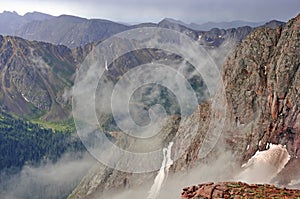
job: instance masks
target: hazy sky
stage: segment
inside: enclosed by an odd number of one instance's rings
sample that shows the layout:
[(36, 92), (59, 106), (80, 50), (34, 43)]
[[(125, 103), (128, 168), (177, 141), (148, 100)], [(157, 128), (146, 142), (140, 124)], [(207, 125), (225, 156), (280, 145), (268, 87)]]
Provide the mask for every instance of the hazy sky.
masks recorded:
[(0, 12), (5, 10), (10, 11), (16, 11), (20, 14), (33, 11), (39, 11), (54, 15), (69, 14), (90, 18), (103, 18), (116, 21), (129, 22), (140, 22), (151, 21), (156, 22), (166, 17), (178, 19), (187, 22), (194, 22), (221, 21), (241, 20), (254, 21), (264, 21), (274, 19), (286, 21), (300, 13), (300, 0), (4, 0), (0, 0)]

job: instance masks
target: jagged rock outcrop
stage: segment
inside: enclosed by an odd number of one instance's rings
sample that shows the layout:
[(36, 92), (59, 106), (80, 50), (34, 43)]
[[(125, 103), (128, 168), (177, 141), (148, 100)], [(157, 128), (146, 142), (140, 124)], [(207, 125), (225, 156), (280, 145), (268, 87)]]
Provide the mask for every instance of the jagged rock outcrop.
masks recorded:
[[(247, 161), (258, 149), (263, 150), (267, 148), (269, 142), (276, 144), (286, 145), (288, 151), (291, 156), (290, 162), (296, 161), (300, 154), (300, 108), (300, 94), (299, 90), (300, 84), (300, 73), (299, 69), (300, 63), (300, 37), (300, 15), (286, 23), (285, 28), (281, 27), (274, 29), (263, 27), (257, 29), (248, 35), (233, 51), (228, 57), (222, 69), (222, 74), (224, 85), (226, 90), (227, 110), (225, 125), (222, 133), (222, 137), (217, 145), (225, 145), (227, 149), (232, 151), (241, 164)], [(182, 155), (173, 165), (171, 169), (174, 172), (184, 171), (188, 168), (196, 166), (200, 162), (207, 162), (215, 157), (225, 149), (218, 151), (217, 147), (204, 159), (200, 159), (201, 155), (199, 152), (204, 138), (207, 132), (210, 120), (211, 108), (211, 103), (209, 101), (201, 104), (194, 114), (186, 118), (182, 118), (184, 126), (179, 128), (174, 135), (174, 142), (173, 153), (181, 153), (184, 147)], [(113, 184), (106, 184), (108, 180), (112, 182), (117, 171), (113, 171), (108, 174), (98, 175), (96, 181), (94, 177), (96, 173), (89, 175), (74, 191), (70, 198), (87, 198), (87, 194), (99, 194), (104, 186), (108, 189), (115, 188)], [(136, 180), (136, 175), (127, 174), (124, 178), (118, 180), (119, 183), (126, 179), (126, 185), (135, 184)], [(299, 176), (294, 176), (284, 183), (288, 184), (292, 180), (299, 179)], [(197, 124), (201, 126), (196, 132), (193, 126)], [(154, 174), (144, 175), (144, 179), (147, 179)], [(93, 192), (89, 192), (90, 187), (94, 187)], [(186, 144), (190, 145), (185, 149)], [(143, 179), (138, 178), (140, 182)]]
[(226, 199), (233, 198), (281, 198), (292, 199), (300, 197), (300, 190), (287, 189), (283, 188), (278, 188), (272, 185), (252, 184), (250, 185), (245, 183), (239, 182), (222, 182), (218, 183), (206, 183), (188, 187), (183, 189), (181, 196), (182, 199), (213, 199), (222, 198)]
[(226, 89), (226, 96), (228, 104), (228, 115), (225, 129), (228, 131), (229, 138), (236, 152), (243, 154), (242, 160), (249, 159), (258, 149), (262, 150), (266, 148), (268, 142), (278, 144), (286, 145), (289, 153), (292, 158), (298, 157), (300, 153), (299, 149), (300, 129), (299, 89), (300, 85), (300, 73), (299, 69), (300, 63), (300, 15), (288, 22), (284, 28), (280, 27), (276, 29), (262, 28), (258, 29), (247, 36), (242, 43), (238, 45), (228, 58), (223, 67), (223, 76)]

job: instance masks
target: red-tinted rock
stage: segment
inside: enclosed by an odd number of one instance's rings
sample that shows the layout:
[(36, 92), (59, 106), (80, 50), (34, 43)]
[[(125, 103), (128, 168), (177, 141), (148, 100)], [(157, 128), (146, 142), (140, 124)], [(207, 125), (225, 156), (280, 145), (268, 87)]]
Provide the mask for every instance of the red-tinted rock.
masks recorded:
[[(223, 182), (219, 183), (214, 183), (200, 184), (197, 186), (192, 186), (189, 188), (185, 188), (182, 193), (182, 199), (201, 199), (205, 198), (209, 199), (230, 198), (237, 198), (235, 199), (242, 198), (280, 198), (291, 199), (300, 198), (300, 190), (296, 190), (283, 188), (282, 189), (278, 188), (273, 185), (264, 184), (264, 185), (259, 184), (255, 184), (249, 185), (245, 183), (239, 182)], [(190, 191), (193, 190), (193, 192)]]

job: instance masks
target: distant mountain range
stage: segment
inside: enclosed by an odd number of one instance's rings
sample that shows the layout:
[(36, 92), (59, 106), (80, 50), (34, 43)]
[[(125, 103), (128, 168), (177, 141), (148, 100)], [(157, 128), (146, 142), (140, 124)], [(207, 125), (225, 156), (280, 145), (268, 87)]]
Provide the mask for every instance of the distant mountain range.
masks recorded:
[(214, 28), (225, 29), (236, 28), (245, 26), (256, 27), (260, 26), (265, 24), (267, 22), (250, 22), (246, 21), (238, 20), (227, 22), (207, 22), (202, 24), (192, 23), (188, 24), (181, 21), (170, 18), (166, 18), (165, 20), (167, 20), (173, 23), (176, 23), (187, 27), (195, 30), (206, 31), (208, 31)]
[(27, 24), (19, 29), (15, 31), (15, 35), (17, 35), (30, 40), (36, 40), (54, 43), (55, 44), (62, 44), (68, 46), (72, 48), (96, 41), (102, 40), (107, 38), (115, 34), (129, 29), (129, 27), (122, 24), (116, 23), (111, 21), (98, 19), (87, 19), (65, 15), (60, 16), (52, 18), (48, 20), (40, 21), (33, 21)]
[[(218, 44), (228, 36), (231, 37), (233, 33), (240, 40), (255, 27), (262, 25), (263, 22), (258, 23), (239, 21), (216, 23), (211, 22), (200, 25), (193, 23), (189, 24), (176, 20), (167, 18), (157, 23), (143, 23), (135, 25), (127, 25), (107, 20), (99, 19), (87, 19), (74, 16), (62, 15), (57, 17), (37, 12), (28, 13), (23, 16), (18, 15), (16, 12), (4, 12), (0, 14), (0, 34), (7, 35), (19, 36), (25, 39), (49, 42), (55, 44), (64, 45), (70, 48), (75, 48), (93, 42), (97, 42), (105, 39), (117, 33), (139, 27), (162, 27), (177, 30), (186, 34), (197, 40), (199, 36), (206, 42), (211, 43), (215, 36), (220, 37), (219, 41), (213, 45)], [(239, 38), (236, 33), (239, 27), (246, 27), (243, 36)], [(272, 21), (269, 26), (276, 27), (285, 23), (284, 22)], [(239, 32), (243, 32), (241, 28)], [(221, 34), (215, 35), (217, 32)]]
[(34, 12), (25, 14), (24, 16), (18, 15), (19, 14), (15, 12), (11, 12), (5, 11), (4, 12), (0, 14), (0, 34), (5, 35), (13, 35), (17, 29), (18, 30), (21, 27), (33, 21), (41, 21), (49, 19), (54, 18), (54, 16), (38, 12)]
[(269, 22), (253, 22), (238, 20), (226, 22), (208, 22), (201, 24), (192, 23), (188, 24), (181, 21), (170, 18), (167, 18), (163, 20), (165, 20), (169, 21), (169, 22), (181, 25), (194, 30), (203, 31), (208, 31), (215, 28), (222, 29), (229, 29), (243, 27), (248, 26), (254, 28), (262, 26), (266, 26), (271, 28), (275, 28), (279, 26), (280, 25), (284, 25), (285, 23), (286, 22), (276, 21), (278, 20), (273, 20)]

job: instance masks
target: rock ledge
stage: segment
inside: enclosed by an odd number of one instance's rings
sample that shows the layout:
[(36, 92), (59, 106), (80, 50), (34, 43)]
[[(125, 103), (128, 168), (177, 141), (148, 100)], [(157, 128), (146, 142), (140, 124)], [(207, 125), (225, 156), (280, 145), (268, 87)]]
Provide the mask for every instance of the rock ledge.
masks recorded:
[(181, 199), (216, 199), (223, 198), (227, 199), (232, 198), (236, 199), (245, 198), (280, 198), (291, 199), (300, 198), (300, 190), (289, 189), (283, 188), (278, 188), (273, 185), (263, 184), (251, 184), (251, 185), (241, 182), (224, 182), (214, 183), (206, 183), (192, 186), (184, 188), (181, 195)]

